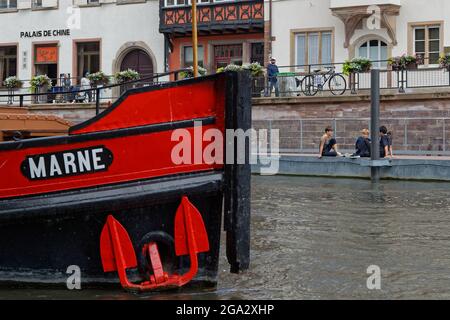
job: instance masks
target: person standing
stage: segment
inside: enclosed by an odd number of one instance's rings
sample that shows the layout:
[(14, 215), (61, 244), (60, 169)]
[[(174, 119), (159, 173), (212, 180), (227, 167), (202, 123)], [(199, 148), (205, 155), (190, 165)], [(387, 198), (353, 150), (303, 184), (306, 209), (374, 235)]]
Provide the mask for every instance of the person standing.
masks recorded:
[(66, 102), (70, 102), (74, 101), (71, 96), (70, 92), (71, 84), (71, 80), (69, 74), (64, 73), (62, 76), (62, 84), (63, 90), (65, 93), (64, 97), (65, 101)]
[[(80, 85), (81, 83), (80, 89), (83, 90), (87, 90), (91, 89), (91, 84), (89, 79), (88, 78), (89, 74), (87, 71), (86, 74), (81, 78)], [(88, 102), (91, 102), (92, 100), (92, 92), (90, 91), (85, 91), (84, 94), (85, 100), (87, 96), (88, 98)]]
[(278, 67), (276, 64), (276, 59), (272, 57), (270, 60), (270, 62), (267, 67), (268, 83), (268, 89), (266, 92), (266, 97), (270, 97), (272, 94), (272, 90), (275, 89), (275, 96), (279, 98), (279, 93), (278, 78), (277, 78), (279, 71)]

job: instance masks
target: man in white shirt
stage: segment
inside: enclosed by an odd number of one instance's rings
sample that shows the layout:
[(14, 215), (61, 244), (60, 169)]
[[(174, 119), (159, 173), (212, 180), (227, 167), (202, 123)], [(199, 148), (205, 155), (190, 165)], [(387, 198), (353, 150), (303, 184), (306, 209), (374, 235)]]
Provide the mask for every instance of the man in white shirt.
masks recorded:
[[(81, 83), (80, 89), (83, 90), (87, 90), (91, 89), (91, 85), (90, 80), (87, 78), (89, 74), (88, 72), (81, 78), (80, 85)], [(84, 97), (88, 96), (88, 101), (91, 102), (92, 98), (92, 92), (90, 91), (86, 91), (81, 94), (85, 96)]]

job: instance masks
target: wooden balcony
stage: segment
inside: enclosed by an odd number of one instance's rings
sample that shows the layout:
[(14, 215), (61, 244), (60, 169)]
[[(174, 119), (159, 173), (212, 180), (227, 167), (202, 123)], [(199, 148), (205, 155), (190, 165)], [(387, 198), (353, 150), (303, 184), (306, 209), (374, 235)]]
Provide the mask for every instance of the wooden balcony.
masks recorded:
[[(263, 32), (264, 28), (264, 0), (238, 0), (236, 1), (199, 3), (197, 6), (197, 12), (198, 30), (200, 35), (206, 35), (236, 33)], [(192, 19), (191, 9), (191, 5), (166, 7), (164, 5), (164, 0), (160, 0), (160, 32), (170, 34), (175, 37), (178, 37), (190, 35), (192, 31), (191, 23)]]

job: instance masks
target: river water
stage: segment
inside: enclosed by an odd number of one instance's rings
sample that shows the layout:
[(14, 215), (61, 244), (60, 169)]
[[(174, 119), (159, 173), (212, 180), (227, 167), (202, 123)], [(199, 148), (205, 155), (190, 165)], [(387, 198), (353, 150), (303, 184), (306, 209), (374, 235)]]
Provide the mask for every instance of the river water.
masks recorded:
[[(277, 176), (273, 177), (254, 176), (252, 184), (252, 264), (250, 270), (240, 275), (229, 274), (223, 247), (222, 249), (218, 288), (212, 291), (169, 293), (136, 296), (119, 291), (103, 291), (83, 290), (76, 292), (65, 290), (0, 290), (0, 299), (22, 298), (39, 299), (268, 299), (431, 299), (450, 298), (450, 185), (446, 183), (384, 181), (377, 186), (366, 180), (313, 178)], [(372, 290), (367, 289), (367, 267), (377, 265), (381, 271), (381, 288)]]

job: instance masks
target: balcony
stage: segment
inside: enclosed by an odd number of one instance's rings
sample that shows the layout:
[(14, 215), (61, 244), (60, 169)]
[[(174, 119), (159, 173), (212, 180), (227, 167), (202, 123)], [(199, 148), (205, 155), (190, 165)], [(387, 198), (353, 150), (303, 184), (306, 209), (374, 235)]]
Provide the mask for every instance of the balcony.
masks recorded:
[(401, 0), (389, 0), (391, 1), (383, 0), (331, 0), (330, 3), (330, 8), (333, 9), (338, 8), (355, 7), (377, 5), (390, 5), (401, 6)]
[[(200, 35), (206, 35), (235, 33), (264, 32), (264, 0), (248, 0), (226, 1), (215, 2), (211, 0), (211, 2), (204, 3), (198, 3), (197, 8), (198, 31)], [(175, 37), (187, 36), (192, 33), (191, 21), (192, 22), (191, 5), (165, 6), (165, 0), (160, 0), (160, 32), (170, 34)]]

